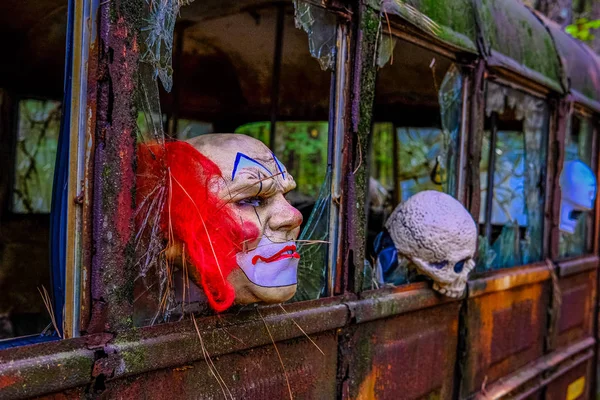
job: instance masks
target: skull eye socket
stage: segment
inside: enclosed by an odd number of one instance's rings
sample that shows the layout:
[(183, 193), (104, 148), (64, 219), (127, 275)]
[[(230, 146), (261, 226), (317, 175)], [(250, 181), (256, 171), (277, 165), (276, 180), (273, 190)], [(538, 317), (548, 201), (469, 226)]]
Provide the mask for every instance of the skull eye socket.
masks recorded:
[(466, 259), (458, 262), (454, 265), (454, 272), (458, 274), (459, 274), (463, 271), (464, 265), (466, 261)]
[(447, 266), (448, 265), (448, 261), (446, 260), (442, 260), (444, 261), (436, 262), (432, 262), (431, 261), (430, 266), (437, 269), (441, 269)]
[(572, 210), (569, 215), (569, 218), (572, 220), (577, 220), (583, 213), (582, 211), (574, 210)]

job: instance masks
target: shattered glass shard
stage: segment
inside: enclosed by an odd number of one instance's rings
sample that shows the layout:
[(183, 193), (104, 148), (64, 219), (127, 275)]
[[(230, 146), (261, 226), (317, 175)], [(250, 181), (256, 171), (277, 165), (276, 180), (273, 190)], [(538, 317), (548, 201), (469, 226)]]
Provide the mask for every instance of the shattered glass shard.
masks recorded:
[(172, 65), (173, 41), (175, 23), (179, 14), (180, 7), (190, 2), (185, 1), (176, 0), (147, 0), (150, 9), (148, 17), (145, 21), (147, 25), (140, 30), (145, 36), (145, 50), (142, 54), (142, 61), (146, 62), (152, 65), (154, 69), (154, 80), (158, 77), (161, 81), (166, 91), (170, 92), (172, 88), (172, 76), (173, 72)]
[(324, 291), (326, 280), (326, 266), (328, 261), (329, 239), (329, 222), (331, 199), (332, 169), (329, 167), (321, 188), (319, 195), (309, 219), (299, 237), (297, 250), (300, 255), (300, 262), (298, 268), (298, 283), (296, 295), (294, 296), (293, 301), (302, 301), (320, 298)]
[(295, 16), (295, 24), (297, 29), (302, 29), (308, 34), (309, 42), (309, 50), (312, 56), (318, 60), (320, 65), (323, 70), (333, 69), (335, 66), (336, 50), (337, 28), (337, 21), (335, 16), (324, 9), (305, 2), (300, 0), (294, 0)]
[(384, 67), (388, 62), (393, 62), (392, 58), (393, 54), (397, 41), (395, 37), (385, 34), (384, 33), (381, 37), (378, 48), (377, 65), (380, 68)]

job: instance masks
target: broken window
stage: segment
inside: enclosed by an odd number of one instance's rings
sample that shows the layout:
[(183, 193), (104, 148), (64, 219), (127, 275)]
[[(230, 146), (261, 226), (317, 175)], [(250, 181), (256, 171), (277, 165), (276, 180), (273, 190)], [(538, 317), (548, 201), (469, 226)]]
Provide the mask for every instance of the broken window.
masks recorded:
[[(13, 151), (3, 148), (3, 153), (11, 155), (2, 160), (6, 171), (13, 171), (12, 180), (0, 180), (5, 183), (12, 182), (12, 193), (5, 187), (0, 189), (0, 203), (6, 199), (1, 193), (12, 194), (10, 213), (0, 213), (0, 348), (50, 339), (52, 331), (51, 304), (52, 285), (49, 261), (50, 257), (49, 250), (50, 226), (49, 215), (51, 210), (52, 192), (61, 116), (61, 101), (23, 98), (17, 101), (11, 111), (15, 113), (11, 119), (8, 114), (0, 114), (0, 143), (14, 142)], [(7, 92), (0, 90), (0, 106), (11, 100)], [(10, 125), (6, 123), (9, 118), (15, 122), (11, 129), (7, 129)]]
[[(159, 148), (172, 145), (172, 138), (188, 141), (198, 149), (216, 133), (238, 133), (257, 139), (271, 149), (267, 162), (249, 155), (255, 145), (239, 147), (232, 155), (229, 180), (234, 182), (237, 168), (251, 165), (262, 171), (276, 169), (270, 179), (288, 181), (288, 175), (293, 176), (297, 188), (285, 194), (287, 201), (299, 211), (304, 220), (295, 246), (299, 261), (295, 300), (315, 299), (328, 294), (325, 290), (328, 252), (331, 161), (329, 146), (329, 129), (331, 70), (335, 68), (337, 21), (336, 16), (323, 9), (298, 1), (293, 4), (278, 4), (247, 9), (243, 12), (204, 19), (194, 13), (194, 7), (182, 8), (181, 22), (174, 26), (175, 45), (172, 37), (162, 40), (171, 43), (172, 56), (151, 57), (145, 60), (142, 72), (140, 105), (145, 114), (138, 139), (139, 144), (158, 144)], [(157, 189), (145, 192), (138, 186), (138, 212), (138, 276), (135, 291), (135, 324), (140, 325), (180, 318), (183, 312), (211, 312), (209, 305), (214, 292), (207, 295), (206, 272), (193, 270), (189, 263), (172, 262), (164, 252), (169, 239), (163, 233), (158, 212), (169, 206), (168, 188), (181, 183), (165, 178), (174, 171), (170, 168), (168, 174), (163, 169)], [(270, 186), (269, 177), (257, 182), (253, 196), (235, 201), (254, 208), (259, 225), (266, 221), (260, 212), (262, 190)], [(217, 148), (234, 136), (222, 135), (201, 153), (221, 169), (225, 168), (221, 158), (232, 151)], [(166, 73), (169, 92), (157, 89), (157, 76), (161, 81)], [(148, 28), (146, 44), (150, 49), (158, 40)], [(173, 63), (172, 80), (168, 79), (171, 59)], [(182, 254), (188, 250), (183, 247), (173, 250)], [(155, 116), (165, 114), (164, 122)], [(240, 217), (239, 224), (249, 222)]]
[(364, 284), (366, 289), (373, 289), (386, 284), (403, 284), (422, 279), (405, 262), (398, 262), (394, 246), (384, 224), (395, 207), (417, 193), (426, 190), (433, 190), (455, 195), (462, 106), (462, 75), (458, 67), (449, 60), (437, 54), (412, 44), (383, 35), (379, 47), (378, 65), (383, 66), (378, 72), (376, 85), (370, 160), (368, 231), (367, 251), (369, 255)]
[(545, 193), (546, 141), (548, 129), (548, 109), (545, 101), (513, 89), (488, 81), (486, 100), (486, 116), (480, 167), (481, 197), (479, 222), (480, 226), (479, 255), (477, 268), (479, 272), (527, 264), (541, 260), (543, 256), (543, 232)]
[[(565, 141), (565, 162), (580, 160), (591, 168), (593, 159), (592, 156), (592, 143), (593, 127), (591, 121), (587, 118), (576, 114), (572, 116), (569, 124)], [(588, 239), (592, 236), (593, 218), (593, 213), (584, 213), (578, 219), (574, 234), (570, 234), (560, 231), (559, 251), (560, 257), (564, 258), (582, 255), (591, 251), (591, 243)]]
[[(54, 186), (56, 177), (55, 164), (57, 158), (69, 158), (68, 141), (59, 139), (63, 95), (71, 81), (65, 81), (65, 56), (68, 31), (72, 32), (73, 21), (67, 17), (68, 1), (59, 1), (31, 4), (16, 2), (3, 9), (0, 19), (4, 34), (0, 36), (0, 48), (2, 55), (0, 62), (0, 176), (0, 349), (58, 339), (51, 322), (55, 320), (57, 328), (62, 328), (63, 312), (61, 286), (52, 276), (65, 275), (62, 265), (51, 263), (50, 258), (64, 249), (61, 235), (54, 234), (57, 221), (64, 222), (65, 218), (52, 207)], [(62, 170), (67, 177), (73, 170)]]

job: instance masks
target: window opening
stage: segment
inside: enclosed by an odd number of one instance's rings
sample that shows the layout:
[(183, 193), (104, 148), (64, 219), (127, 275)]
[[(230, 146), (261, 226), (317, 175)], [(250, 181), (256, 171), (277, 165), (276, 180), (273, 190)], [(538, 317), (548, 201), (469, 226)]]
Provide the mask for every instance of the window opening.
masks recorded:
[(374, 289), (388, 284), (399, 285), (423, 279), (403, 256), (398, 259), (396, 248), (384, 225), (395, 207), (417, 193), (427, 190), (439, 191), (456, 196), (456, 168), (461, 120), (463, 79), (459, 68), (446, 58), (407, 42), (383, 35), (379, 45), (378, 64), (381, 68), (378, 73), (376, 86), (370, 164), (367, 252), (370, 256), (366, 263), (364, 289)]
[[(565, 141), (565, 162), (580, 160), (591, 168), (592, 164), (592, 145), (593, 125), (589, 119), (578, 115), (573, 115), (567, 128), (567, 133)], [(585, 213), (578, 218), (575, 233), (571, 234), (560, 231), (559, 254), (561, 258), (573, 257), (585, 254), (591, 251), (589, 240), (593, 223), (593, 213)]]
[[(15, 121), (12, 130), (7, 123), (0, 126), (0, 137), (13, 137), (13, 153), (5, 160), (13, 165), (6, 170), (13, 171), (12, 180), (2, 182), (12, 182), (12, 192), (3, 187), (0, 192), (10, 193), (12, 198), (9, 205), (10, 213), (0, 213), (0, 348), (33, 343), (55, 339), (52, 317), (59, 318), (54, 309), (61, 304), (51, 299), (56, 296), (63, 298), (59, 292), (53, 295), (53, 281), (50, 263), (50, 213), (61, 120), (61, 101), (21, 98), (15, 102), (11, 110), (16, 115), (12, 118), (8, 115), (0, 115), (0, 122), (5, 118)], [(0, 105), (12, 100), (8, 92), (0, 90)], [(4, 200), (0, 194), (0, 202)], [(55, 289), (61, 289), (60, 284)]]
[[(228, 177), (231, 182), (235, 179), (237, 169), (252, 165), (264, 172), (271, 167), (279, 170), (271, 179), (286, 178), (286, 173), (294, 177), (297, 189), (286, 194), (287, 201), (297, 208), (303, 216), (302, 233), (295, 245), (299, 255), (298, 280), (295, 300), (315, 299), (325, 294), (329, 227), (328, 220), (330, 165), (328, 152), (330, 99), (331, 71), (326, 71), (334, 66), (329, 59), (335, 60), (336, 17), (323, 9), (297, 1), (295, 10), (287, 5), (268, 6), (194, 23), (185, 23), (184, 29), (174, 28), (182, 37), (181, 52), (172, 78), (173, 88), (178, 90), (177, 101), (168, 93), (158, 89), (155, 78), (163, 79), (154, 57), (146, 59), (141, 67), (142, 72), (140, 104), (144, 117), (139, 125), (138, 144), (157, 144), (158, 160), (174, 142), (164, 136), (164, 122), (155, 117), (164, 113), (176, 117), (177, 139), (200, 144), (211, 140), (209, 133), (232, 132), (244, 134), (269, 145), (274, 164), (245, 155), (250, 149), (241, 147)], [(214, 306), (214, 291), (206, 295), (207, 286), (202, 279), (208, 276), (206, 270), (191, 271), (188, 257), (184, 268), (181, 248), (173, 248), (179, 259), (167, 259), (171, 253), (163, 251), (168, 240), (161, 225), (160, 212), (168, 206), (168, 173), (162, 170), (153, 178), (159, 183), (155, 189), (141, 188), (138, 169), (138, 267), (140, 272), (135, 285), (134, 319), (137, 326), (180, 318), (183, 312), (212, 313), (207, 301)], [(220, 142), (214, 142), (205, 155), (221, 169), (225, 168), (220, 157), (226, 153), (218, 149)], [(257, 212), (248, 218), (262, 222), (259, 200), (252, 197), (236, 200), (255, 208)], [(145, 162), (138, 154), (138, 167)], [(150, 48), (150, 32), (145, 44)], [(267, 184), (261, 183), (256, 189), (266, 188)], [(223, 134), (222, 142), (230, 140)]]
[(548, 109), (544, 101), (521, 92), (489, 81), (487, 87), (485, 128), (482, 147), (482, 158), (480, 164), (481, 196), (479, 255), (477, 271), (481, 272), (531, 263), (543, 259), (543, 233), (545, 190), (546, 144), (548, 125)]
[(74, 10), (75, 2), (64, 0), (38, 7), (22, 2), (16, 2), (0, 18), (6, 34), (0, 40), (4, 56), (0, 64), (0, 155), (0, 263), (0, 349), (56, 340), (62, 336), (65, 316), (65, 285), (67, 241), (67, 207), (74, 200), (67, 194), (70, 174), (76, 173), (72, 169), (74, 152), (69, 148), (70, 112), (70, 98), (72, 78)]

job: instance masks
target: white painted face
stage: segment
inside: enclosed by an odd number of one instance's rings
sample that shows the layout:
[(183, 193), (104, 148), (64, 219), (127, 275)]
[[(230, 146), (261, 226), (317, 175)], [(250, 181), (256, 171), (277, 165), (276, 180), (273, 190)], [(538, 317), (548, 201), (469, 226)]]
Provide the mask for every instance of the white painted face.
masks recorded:
[(400, 256), (404, 257), (414, 264), (419, 272), (430, 277), (434, 282), (433, 288), (437, 291), (450, 297), (459, 297), (463, 295), (468, 275), (475, 265), (473, 258), (476, 250), (477, 236), (477, 227), (469, 212), (456, 200), (447, 194), (435, 191), (422, 191), (412, 196), (406, 202), (399, 204), (385, 224)]
[(249, 281), (259, 286), (266, 287), (283, 287), (297, 284), (297, 269), (300, 257), (296, 250), (296, 246), (294, 242), (290, 241), (282, 243), (274, 243), (264, 236), (256, 248), (250, 251), (237, 253), (238, 264), (247, 277)]
[(583, 162), (576, 160), (565, 163), (560, 179), (562, 198), (561, 203), (560, 230), (570, 234), (574, 233), (577, 223), (578, 217), (584, 212), (591, 211), (594, 207), (594, 201), (596, 197), (597, 183), (595, 175), (591, 169)]
[(295, 244), (302, 221), (302, 214), (287, 201), (285, 194), (295, 188), (296, 184), (293, 178), (268, 147), (261, 142), (248, 136), (237, 134), (213, 134), (199, 136), (188, 141), (193, 146), (217, 165), (222, 175), (219, 180), (212, 183), (211, 190), (230, 206), (241, 223), (252, 233), (243, 243), (243, 250), (236, 255), (239, 267), (229, 275), (228, 280), (234, 287), (236, 292), (236, 304), (247, 304), (256, 302), (275, 303), (286, 301), (295, 294), (297, 283), (297, 269), (299, 258)]

